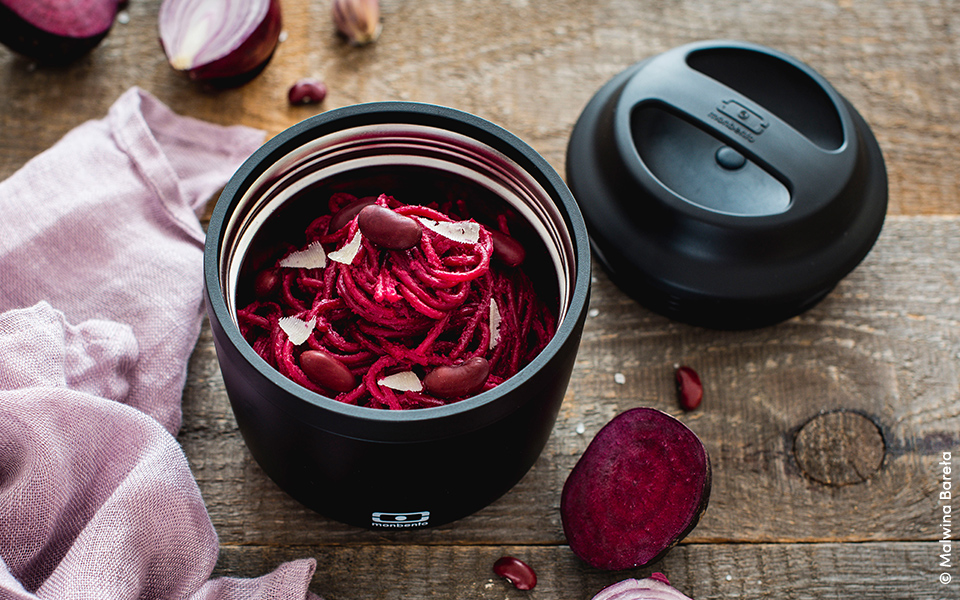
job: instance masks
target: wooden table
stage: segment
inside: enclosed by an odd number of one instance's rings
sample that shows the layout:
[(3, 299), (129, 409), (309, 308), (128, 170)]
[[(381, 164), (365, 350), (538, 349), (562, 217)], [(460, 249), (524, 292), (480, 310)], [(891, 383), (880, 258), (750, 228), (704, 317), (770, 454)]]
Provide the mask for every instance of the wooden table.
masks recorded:
[[(447, 105), (483, 116), (525, 139), (562, 173), (566, 141), (580, 110), (598, 87), (630, 64), (686, 42), (714, 38), (741, 39), (768, 45), (798, 57), (830, 80), (866, 117), (884, 150), (889, 176), (890, 210), (882, 235), (867, 259), (814, 309), (777, 326), (746, 332), (717, 332), (676, 323), (643, 309), (613, 286), (595, 267), (591, 310), (571, 383), (552, 437), (537, 464), (513, 490), (486, 509), (450, 525), (422, 531), (371, 532), (340, 525), (303, 508), (277, 488), (251, 459), (237, 430), (221, 380), (208, 326), (191, 358), (180, 437), (223, 545), (216, 573), (257, 577), (289, 558), (316, 557), (319, 566), (311, 588), (331, 600), (382, 598), (589, 598), (607, 584), (659, 570), (691, 598), (804, 598), (917, 599), (960, 598), (960, 581), (941, 585), (941, 572), (960, 579), (955, 550), (949, 567), (941, 566), (943, 509), (959, 500), (941, 501), (944, 453), (960, 452), (960, 97), (960, 7), (954, 2), (754, 0), (736, 2), (609, 0), (383, 0), (383, 35), (373, 47), (350, 48), (335, 36), (326, 0), (283, 0), (286, 38), (261, 76), (241, 88), (219, 92), (202, 90), (169, 68), (156, 40), (157, 0), (134, 0), (102, 45), (68, 68), (44, 68), (0, 48), (0, 179), (9, 175), (80, 122), (101, 117), (125, 88), (140, 85), (179, 112), (223, 124), (243, 123), (275, 133), (319, 111), (365, 101), (404, 99)], [(715, 478), (709, 509), (694, 532), (653, 568), (608, 573), (587, 567), (566, 546), (559, 515), (559, 492), (568, 473), (597, 430), (618, 412), (645, 404), (676, 414), (701, 436), (712, 458)], [(692, 365), (703, 378), (707, 395), (698, 412), (680, 413), (672, 378), (676, 362)], [(518, 556), (537, 569), (540, 584), (531, 592), (519, 592), (492, 574), (491, 564), (504, 553)], [(289, 107), (284, 96), (293, 80), (310, 75), (325, 79), (331, 91), (321, 107)]]

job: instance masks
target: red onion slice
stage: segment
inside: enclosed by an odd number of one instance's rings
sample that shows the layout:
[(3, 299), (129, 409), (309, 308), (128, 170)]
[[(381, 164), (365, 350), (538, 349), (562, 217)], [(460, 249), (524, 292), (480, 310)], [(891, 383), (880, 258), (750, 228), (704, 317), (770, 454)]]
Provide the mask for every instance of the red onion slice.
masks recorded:
[(647, 578), (645, 579), (626, 579), (601, 590), (592, 600), (690, 600), (690, 598), (677, 590), (670, 585), (658, 579)]
[(282, 24), (279, 0), (164, 0), (159, 11), (159, 28), (160, 40), (169, 62), (175, 70), (186, 72), (192, 79), (201, 80), (220, 85), (233, 85), (246, 82), (260, 72), (270, 60), (278, 42)]

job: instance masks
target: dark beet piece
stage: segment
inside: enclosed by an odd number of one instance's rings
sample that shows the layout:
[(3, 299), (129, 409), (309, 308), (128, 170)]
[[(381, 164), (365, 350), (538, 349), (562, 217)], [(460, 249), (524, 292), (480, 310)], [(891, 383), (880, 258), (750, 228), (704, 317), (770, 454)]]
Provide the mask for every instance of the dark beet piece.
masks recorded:
[(600, 430), (566, 479), (561, 498), (561, 518), (571, 551), (596, 568), (617, 570), (647, 566), (659, 559), (694, 528), (707, 506), (711, 483), (711, 469), (708, 455), (700, 439), (680, 421), (667, 414), (653, 408), (635, 408), (620, 414)]
[(14, 51), (43, 63), (58, 64), (68, 63), (85, 54), (98, 45), (111, 29), (121, 0), (0, 0), (0, 41)]

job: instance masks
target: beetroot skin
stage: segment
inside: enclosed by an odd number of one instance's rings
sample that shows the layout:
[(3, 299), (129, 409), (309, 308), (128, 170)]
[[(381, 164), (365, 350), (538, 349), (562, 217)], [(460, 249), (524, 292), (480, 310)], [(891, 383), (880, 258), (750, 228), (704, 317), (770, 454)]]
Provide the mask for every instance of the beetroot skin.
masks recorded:
[(667, 414), (653, 408), (634, 408), (618, 415), (599, 431), (567, 478), (561, 496), (561, 515), (564, 531), (572, 551), (589, 564), (600, 569), (619, 570), (646, 566), (658, 560), (695, 527), (707, 506), (711, 487), (711, 470), (709, 458), (700, 439), (680, 421)]

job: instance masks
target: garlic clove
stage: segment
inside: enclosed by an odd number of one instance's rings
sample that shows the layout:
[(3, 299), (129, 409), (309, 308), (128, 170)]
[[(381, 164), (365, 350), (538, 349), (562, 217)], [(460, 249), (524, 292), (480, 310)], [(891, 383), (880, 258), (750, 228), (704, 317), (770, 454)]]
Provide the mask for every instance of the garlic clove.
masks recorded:
[(364, 45), (374, 42), (379, 36), (382, 28), (380, 20), (380, 11), (379, 0), (333, 0), (332, 9), (333, 20), (339, 32), (353, 45)]

